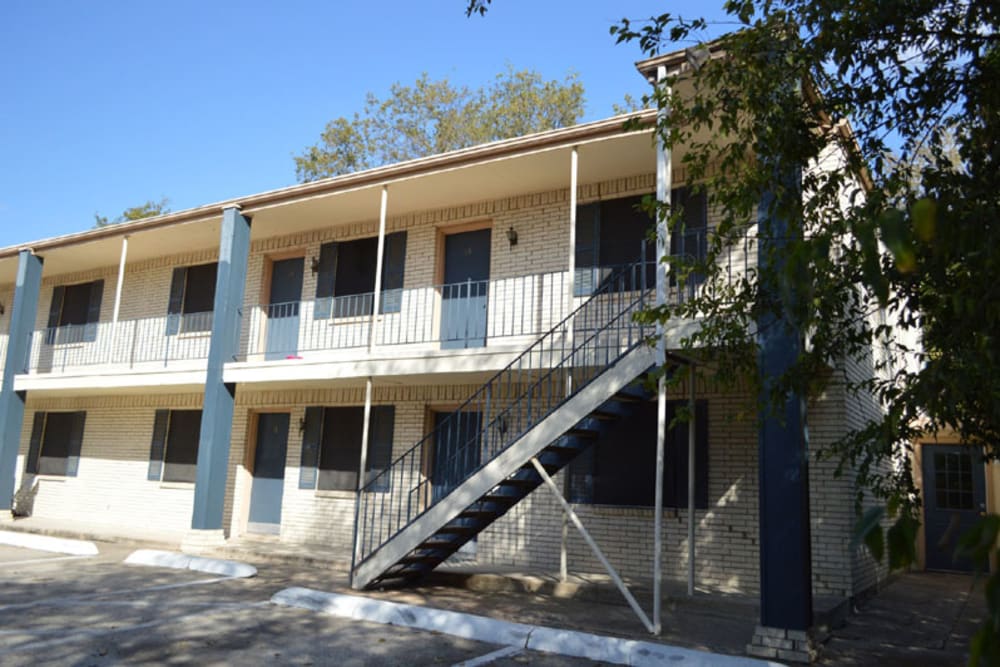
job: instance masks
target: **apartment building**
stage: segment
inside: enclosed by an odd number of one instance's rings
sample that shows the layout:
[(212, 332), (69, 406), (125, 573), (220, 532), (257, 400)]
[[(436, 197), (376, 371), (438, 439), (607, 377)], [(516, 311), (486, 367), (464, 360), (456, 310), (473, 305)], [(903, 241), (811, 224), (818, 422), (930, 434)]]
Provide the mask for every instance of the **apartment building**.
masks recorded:
[[(513, 566), (542, 570), (600, 571), (601, 565), (575, 530), (564, 537), (565, 500), (620, 572), (648, 578), (654, 565), (657, 407), (641, 380), (658, 359), (648, 340), (656, 330), (636, 324), (632, 314), (656, 300), (656, 244), (648, 240), (649, 218), (637, 204), (666, 186), (685, 207), (685, 229), (669, 239), (672, 254), (703, 253), (714, 219), (709, 196), (690, 191), (682, 165), (675, 161), (668, 185), (651, 127), (653, 112), (642, 112), (639, 129), (624, 131), (621, 117), (545, 132), (142, 220), (0, 250), (4, 366), (0, 409), (0, 510), (83, 528), (92, 525), (182, 535), (186, 549), (217, 547), (249, 537), (326, 549), (350, 561), (356, 587), (416, 577), (457, 552), (483, 566)], [(762, 580), (762, 533), (760, 429), (755, 396), (698, 380), (667, 400), (667, 415), (684, 405), (696, 409), (692, 426), (667, 432), (664, 476), (663, 575), (707, 590), (764, 594), (778, 585)], [(810, 461), (804, 512), (811, 594), (847, 598), (875, 584), (882, 571), (850, 543), (854, 490), (849, 476), (836, 477), (830, 461)], [(878, 409), (834, 385), (809, 402), (809, 434), (815, 449)], [(758, 260), (751, 226), (745, 243), (729, 248), (726, 270), (736, 276)], [(666, 326), (666, 364), (683, 363), (671, 353), (691, 321)], [(699, 281), (681, 286), (661, 276), (664, 299), (684, 299)], [(772, 524), (793, 520), (796, 507), (771, 508)], [(676, 54), (646, 63), (644, 72), (680, 63)], [(546, 488), (551, 473), (560, 495)]]

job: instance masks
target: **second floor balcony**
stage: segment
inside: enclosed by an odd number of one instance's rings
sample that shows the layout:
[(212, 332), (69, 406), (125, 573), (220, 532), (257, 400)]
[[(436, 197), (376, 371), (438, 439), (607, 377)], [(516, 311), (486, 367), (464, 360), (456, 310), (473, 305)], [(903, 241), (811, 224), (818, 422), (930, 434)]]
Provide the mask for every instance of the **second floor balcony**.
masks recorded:
[[(245, 368), (265, 368), (329, 362), (429, 357), (446, 360), (471, 352), (517, 353), (558, 324), (613, 275), (621, 274), (621, 265), (577, 266), (572, 279), (566, 270), (381, 291), (377, 303), (373, 292), (244, 306), (241, 313), (239, 355), (227, 362)], [(196, 372), (205, 370), (211, 341), (213, 312), (198, 312), (43, 328), (33, 332), (29, 357), (22, 366), (23, 372), (35, 377), (155, 374), (161, 372)], [(638, 293), (655, 283), (655, 265), (645, 248), (641, 254), (650, 260), (632, 265), (615, 289)], [(724, 280), (745, 271), (749, 252), (745, 244), (722, 257)], [(704, 286), (696, 275), (681, 289), (672, 278), (668, 284), (668, 300), (676, 303)], [(686, 233), (684, 247), (703, 253), (711, 228)]]

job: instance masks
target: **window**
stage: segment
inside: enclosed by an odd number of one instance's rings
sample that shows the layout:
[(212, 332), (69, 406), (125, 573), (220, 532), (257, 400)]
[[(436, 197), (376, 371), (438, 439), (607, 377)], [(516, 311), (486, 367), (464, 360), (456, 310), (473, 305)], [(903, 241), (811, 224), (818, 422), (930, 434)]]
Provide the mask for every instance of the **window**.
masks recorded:
[(151, 481), (194, 483), (196, 478), (198, 446), (199, 445), (202, 410), (157, 410), (155, 415), (147, 478)]
[[(571, 503), (652, 507), (655, 500), (656, 420), (656, 402), (643, 402), (637, 406), (634, 417), (614, 422), (600, 438), (577, 457), (569, 466), (567, 496)], [(665, 507), (687, 508), (688, 423), (680, 423), (667, 433), (663, 486)], [(708, 401), (696, 401), (695, 491), (696, 507), (701, 510), (708, 507)], [(677, 409), (687, 402), (669, 402), (667, 408), (667, 424), (672, 420)]]
[[(321, 247), (316, 291), (315, 318), (360, 316), (372, 314), (378, 241), (377, 236), (349, 241), (325, 243)], [(401, 306), (406, 247), (406, 231), (386, 235), (383, 260), (380, 303), (379, 313), (394, 313), (400, 311)]]
[[(629, 266), (641, 260), (648, 263), (643, 270), (634, 270), (622, 278), (624, 289), (637, 289), (655, 286), (655, 242), (650, 235), (653, 223), (652, 218), (642, 207), (642, 196), (637, 196), (596, 202), (579, 206), (577, 210), (575, 295), (582, 296), (592, 294), (614, 275)], [(674, 256), (704, 257), (707, 244), (705, 233), (707, 222), (707, 200), (703, 193), (691, 194), (687, 188), (679, 188), (672, 191), (672, 204), (682, 206), (684, 230), (675, 229), (671, 238), (671, 251)]]
[(97, 334), (97, 324), (99, 320), (103, 293), (104, 281), (98, 280), (93, 282), (56, 286), (53, 291), (46, 333), (46, 343), (51, 344), (74, 343), (95, 341)]
[(934, 452), (934, 481), (936, 505), (936, 509), (959, 510), (972, 510), (974, 506), (973, 470), (971, 453), (967, 451), (956, 451), (952, 452)]
[(172, 277), (168, 304), (167, 335), (172, 335), (182, 332), (202, 332), (211, 330), (217, 275), (217, 262), (199, 265), (175, 268)]
[(25, 471), (29, 474), (68, 476), (76, 476), (82, 442), (86, 412), (35, 412)]
[[(308, 489), (354, 491), (358, 489), (358, 473), (360, 465), (364, 414), (364, 407), (310, 407), (306, 409), (300, 469), (300, 488)], [(389, 466), (391, 459), (394, 422), (394, 406), (372, 406), (369, 427), (369, 449), (366, 461), (366, 482), (372, 481), (378, 474)], [(388, 490), (388, 480), (380, 479), (376, 490)]]

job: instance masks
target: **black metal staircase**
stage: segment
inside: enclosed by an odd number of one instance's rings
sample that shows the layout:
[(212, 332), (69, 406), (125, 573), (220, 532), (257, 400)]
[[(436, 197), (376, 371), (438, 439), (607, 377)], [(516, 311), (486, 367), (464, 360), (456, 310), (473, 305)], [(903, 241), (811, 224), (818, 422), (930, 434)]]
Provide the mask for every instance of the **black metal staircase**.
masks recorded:
[[(526, 462), (514, 473), (478, 499), (422, 542), (393, 566), (371, 581), (368, 586), (389, 586), (408, 583), (427, 574), (542, 484), (542, 479), (530, 462)], [(638, 384), (623, 389), (563, 435), (542, 450), (536, 457), (548, 474), (555, 475), (594, 442), (619, 419), (631, 417), (637, 403), (649, 398)]]
[[(351, 578), (353, 588), (396, 585), (418, 579), (445, 560), (543, 483), (531, 462), (535, 457), (549, 474), (559, 471), (617, 421), (628, 416), (643, 397), (643, 389), (634, 382), (654, 361), (646, 339), (652, 329), (636, 323), (633, 316), (653, 298), (644, 283), (646, 265), (639, 263), (606, 278), (598, 289), (565, 319), (494, 376), (457, 410), (443, 419), (435, 429), (366, 484), (359, 493), (355, 525), (355, 547)], [(440, 471), (451, 471), (451, 479), (443, 480)]]

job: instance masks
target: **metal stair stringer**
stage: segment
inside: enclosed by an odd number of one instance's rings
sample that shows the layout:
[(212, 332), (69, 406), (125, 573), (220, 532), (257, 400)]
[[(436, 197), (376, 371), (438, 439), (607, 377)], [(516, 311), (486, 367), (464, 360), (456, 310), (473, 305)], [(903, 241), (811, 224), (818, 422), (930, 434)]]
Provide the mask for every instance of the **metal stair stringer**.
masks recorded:
[(354, 589), (364, 588), (375, 581), (440, 529), (476, 503), (499, 484), (513, 475), (532, 459), (649, 369), (654, 362), (654, 351), (646, 345), (640, 345), (621, 357), (477, 471), (445, 497), (415, 519), (356, 566), (352, 573), (351, 584)]

